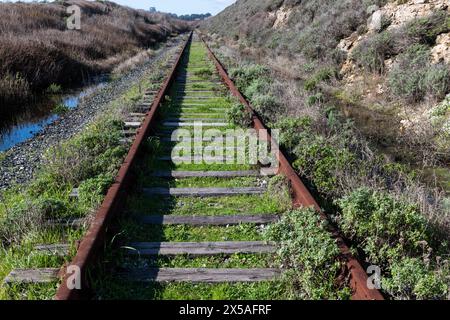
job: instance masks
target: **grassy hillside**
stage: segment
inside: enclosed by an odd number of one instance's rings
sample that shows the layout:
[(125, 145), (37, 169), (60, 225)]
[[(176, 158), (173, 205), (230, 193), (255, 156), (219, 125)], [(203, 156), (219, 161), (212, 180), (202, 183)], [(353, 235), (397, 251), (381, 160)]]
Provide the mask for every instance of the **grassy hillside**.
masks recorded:
[[(250, 56), (271, 65), (275, 69), (287, 76), (303, 80), (307, 92), (320, 92), (336, 99), (356, 121), (361, 120), (358, 124), (364, 132), (380, 145), (394, 148), (398, 156), (431, 164), (437, 161), (449, 162), (448, 144), (443, 143), (442, 135), (448, 135), (445, 119), (436, 120), (426, 114), (436, 109), (443, 110), (439, 105), (450, 91), (450, 54), (443, 49), (449, 45), (450, 19), (448, 4), (443, 0), (428, 1), (423, 4), (416, 4), (412, 1), (365, 0), (324, 1), (308, 0), (301, 1), (289, 0), (267, 1), (241, 0), (204, 24), (204, 29), (222, 44), (226, 43), (235, 48), (244, 56)], [(372, 21), (379, 13), (379, 26), (375, 28)]]
[[(59, 1), (54, 3), (0, 3), (0, 101), (2, 105), (9, 103), (20, 103), (34, 93), (43, 91), (53, 84), (62, 85), (77, 83), (93, 74), (110, 71), (117, 65), (146, 48), (153, 46), (162, 41), (172, 34), (187, 30), (187, 25), (180, 21), (171, 19), (161, 14), (153, 14), (120, 6), (110, 2), (72, 1)], [(66, 23), (67, 16), (66, 8), (73, 4), (79, 5), (82, 11), (81, 22), (81, 30), (68, 30)]]
[(434, 174), (424, 180), (424, 172), (438, 164), (447, 174), (450, 160), (450, 95), (450, 57), (445, 40), (450, 38), (450, 10), (445, 1), (433, 0), (422, 3), (416, 1), (292, 0), (267, 1), (263, 0), (240, 0), (217, 16), (203, 23), (202, 29), (210, 44), (226, 65), (239, 88), (270, 127), (280, 129), (280, 142), (290, 157), (295, 168), (318, 198), (332, 220), (340, 229), (366, 266), (378, 265), (382, 272), (382, 290), (390, 297), (396, 299), (446, 299), (449, 293), (450, 185)]
[[(210, 31), (248, 44), (272, 49), (279, 53), (293, 54), (302, 53), (307, 57), (313, 59), (332, 59), (333, 52), (340, 39), (350, 34), (367, 20), (366, 8), (373, 4), (381, 4), (384, 0), (372, 0), (364, 1), (352, 0), (336, 1), (328, 0), (322, 1), (308, 0), (304, 1), (296, 0), (262, 0), (258, 1), (250, 0), (241, 0), (228, 8), (216, 17), (208, 22), (207, 26)], [(277, 13), (281, 7), (288, 14)]]

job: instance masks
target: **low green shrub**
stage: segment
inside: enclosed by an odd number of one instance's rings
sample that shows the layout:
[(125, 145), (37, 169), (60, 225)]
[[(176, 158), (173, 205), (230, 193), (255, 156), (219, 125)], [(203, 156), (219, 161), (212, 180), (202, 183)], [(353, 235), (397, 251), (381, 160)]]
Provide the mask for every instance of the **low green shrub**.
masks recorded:
[(324, 97), (323, 93), (319, 92), (318, 93), (308, 96), (306, 102), (308, 106), (312, 106), (318, 104), (318, 103), (322, 103), (324, 101)]
[(450, 72), (448, 66), (441, 64), (435, 65), (431, 63), (429, 48), (423, 45), (416, 44), (409, 47), (405, 53), (399, 55), (396, 62), (389, 75), (388, 81), (391, 91), (396, 95), (410, 102), (416, 102), (422, 100), (427, 94), (437, 99), (442, 99), (450, 89)]
[(54, 113), (60, 115), (67, 113), (69, 110), (68, 106), (65, 105), (61, 103), (59, 104), (58, 104), (54, 107), (53, 112)]
[(79, 192), (79, 200), (82, 205), (87, 208), (96, 208), (100, 204), (107, 192), (110, 186), (113, 184), (114, 180), (113, 176), (109, 174), (101, 174), (96, 177), (88, 179), (82, 182), (78, 188)]
[[(315, 133), (313, 127), (315, 122), (308, 116), (297, 118), (283, 118), (271, 126), (280, 130), (280, 143), (294, 159), (293, 166), (298, 172), (308, 178), (318, 190), (325, 196), (339, 195), (341, 191), (338, 187), (338, 176), (344, 172), (352, 172), (352, 176), (361, 169), (358, 166), (359, 164), (354, 153), (344, 146), (332, 143), (332, 138), (327, 139)], [(332, 123), (335, 118), (331, 108), (328, 112), (328, 120), (332, 126), (338, 126)], [(340, 143), (346, 142), (341, 139)]]
[(338, 76), (338, 71), (333, 67), (324, 67), (317, 71), (309, 80), (305, 81), (304, 86), (305, 90), (310, 91), (311, 91), (315, 90), (318, 84), (322, 82), (332, 80), (330, 79), (337, 78)]
[(403, 258), (402, 260), (396, 261), (391, 265), (390, 272), (390, 276), (382, 278), (382, 286), (385, 291), (395, 299), (408, 300), (412, 299), (431, 300), (439, 300), (446, 299), (449, 291), (449, 286), (445, 279), (445, 274), (436, 272), (432, 270), (421, 260), (414, 258)]
[(260, 78), (262, 79), (256, 79), (251, 82), (246, 88), (244, 91), (245, 96), (251, 100), (262, 93), (266, 92), (270, 92), (271, 89), (270, 84), (265, 78)]
[(33, 184), (33, 190), (38, 194), (52, 187), (57, 189), (64, 185), (70, 185), (77, 186), (80, 182), (97, 176), (102, 173), (107, 173), (112, 172), (118, 168), (126, 152), (125, 147), (121, 145), (119, 140), (121, 135), (122, 122), (114, 119), (104, 119), (104, 121), (99, 121), (90, 126), (88, 130), (77, 136), (73, 139), (63, 144), (49, 149), (45, 156), (45, 164)]
[(194, 75), (195, 75), (204, 79), (207, 79), (212, 76), (213, 73), (211, 69), (204, 67), (206, 68), (201, 68), (197, 70), (194, 71)]
[(368, 71), (376, 73), (384, 73), (385, 69), (385, 60), (392, 56), (394, 52), (394, 40), (392, 35), (389, 31), (384, 31), (384, 32), (377, 34), (374, 36), (364, 40), (353, 50), (351, 57), (359, 66), (364, 68)]
[(272, 127), (279, 130), (280, 134), (279, 139), (280, 139), (280, 143), (288, 152), (292, 154), (294, 149), (303, 141), (305, 141), (310, 134), (311, 130), (312, 120), (310, 117), (302, 117), (298, 118), (284, 117), (271, 126)]
[(273, 119), (279, 111), (280, 106), (276, 98), (272, 94), (268, 93), (269, 94), (255, 94), (251, 100), (253, 106), (258, 113), (264, 120)]
[(62, 92), (62, 86), (58, 84), (52, 83), (46, 90), (45, 92), (48, 94), (57, 94)]
[(440, 100), (444, 98), (446, 94), (450, 91), (450, 66), (446, 64), (442, 63), (431, 65), (426, 75), (425, 84), (428, 94), (434, 98)]
[(265, 120), (273, 119), (279, 112), (280, 108), (280, 104), (272, 92), (272, 88), (271, 87), (272, 81), (269, 76), (269, 70), (267, 67), (255, 64), (250, 64), (238, 68), (232, 69), (230, 73), (240, 91), (244, 93), (251, 103), (257, 113)]
[(243, 128), (247, 128), (251, 126), (253, 122), (251, 114), (249, 113), (244, 105), (239, 103), (234, 103), (227, 111), (227, 119), (234, 124), (238, 126)]
[(388, 265), (389, 261), (402, 259), (407, 256), (414, 256), (420, 254), (430, 241), (427, 222), (417, 206), (405, 201), (398, 200), (386, 193), (365, 188), (359, 188), (336, 202), (342, 211), (339, 221), (339, 225), (346, 237), (357, 242), (370, 262), (384, 266)]
[(314, 77), (305, 81), (304, 85), (304, 89), (307, 91), (312, 91), (316, 89), (318, 83), (316, 79)]
[(346, 148), (337, 145), (333, 145), (322, 136), (308, 134), (304, 136), (304, 140), (298, 142), (297, 146), (293, 151), (296, 158), (293, 164), (294, 168), (313, 182), (318, 191), (329, 196), (339, 194), (338, 181), (338, 173), (355, 169), (356, 159), (354, 154)]
[(233, 79), (241, 92), (245, 92), (245, 90), (253, 81), (264, 78), (267, 78), (270, 72), (268, 68), (264, 66), (255, 64), (249, 64), (251, 65), (246, 65), (231, 69), (230, 71), (230, 75)]
[(413, 42), (425, 44), (430, 46), (435, 44), (437, 36), (440, 34), (445, 33), (450, 31), (450, 18), (446, 12), (441, 10), (442, 11), (437, 11), (426, 17), (420, 18), (415, 19), (410, 22), (406, 24), (405, 29), (406, 36), (412, 39)]
[(278, 255), (281, 264), (287, 269), (292, 269), (287, 273), (285, 281), (290, 284), (291, 290), (290, 295), (295, 299), (344, 299), (349, 298), (349, 289), (339, 287), (337, 279), (340, 274), (342, 265), (339, 259), (340, 252), (335, 241), (328, 231), (325, 223), (321, 221), (317, 212), (313, 209), (299, 209), (284, 214), (279, 222), (269, 226), (265, 232), (265, 238), (269, 241), (275, 241), (279, 244)]

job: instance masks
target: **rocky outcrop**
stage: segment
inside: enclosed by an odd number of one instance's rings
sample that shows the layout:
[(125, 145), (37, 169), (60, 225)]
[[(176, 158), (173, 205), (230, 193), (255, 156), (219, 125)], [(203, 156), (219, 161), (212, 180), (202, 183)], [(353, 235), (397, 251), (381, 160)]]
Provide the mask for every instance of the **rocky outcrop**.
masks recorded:
[(432, 12), (436, 10), (448, 10), (450, 6), (449, 5), (449, 0), (410, 0), (403, 4), (397, 6), (396, 2), (391, 2), (389, 3), (381, 9), (382, 14), (386, 16), (391, 22), (389, 29), (401, 25), (406, 22), (416, 18), (424, 17), (428, 15)]
[(433, 63), (437, 63), (444, 62), (448, 64), (450, 64), (450, 33), (446, 33), (438, 36), (436, 42), (436, 46), (432, 48), (431, 52)]
[[(351, 74), (355, 72), (355, 67), (350, 58), (352, 50), (363, 40), (374, 35), (384, 29), (388, 30), (397, 28), (414, 19), (428, 16), (433, 12), (437, 10), (446, 10), (450, 13), (450, 0), (410, 0), (402, 4), (397, 4), (397, 1), (390, 2), (380, 9), (378, 6), (372, 6), (368, 8), (368, 13), (372, 16), (368, 19), (367, 26), (367, 32), (364, 34), (359, 34), (355, 32), (350, 36), (344, 39), (339, 43), (338, 48), (347, 53), (349, 58), (345, 63), (341, 71), (347, 80), (351, 82), (355, 77)], [(443, 34), (438, 37), (436, 46), (432, 50), (432, 55), (434, 63), (441, 62), (450, 63), (450, 34)], [(387, 71), (393, 62), (392, 59), (385, 62)]]
[(413, 19), (428, 16), (432, 11), (439, 10), (449, 10), (449, 0), (410, 0), (403, 4), (397, 4), (397, 1), (387, 3), (383, 8), (371, 7), (368, 9), (368, 13), (373, 15), (368, 19), (368, 28), (369, 32), (378, 32), (385, 27), (394, 28), (399, 26)]
[[(400, 28), (410, 21), (419, 18), (426, 17), (438, 10), (446, 10), (450, 13), (450, 0), (410, 0), (401, 5), (396, 1), (390, 2), (383, 7), (373, 6), (369, 7), (367, 13), (371, 16), (368, 20), (365, 32), (355, 32), (350, 36), (340, 41), (338, 48), (346, 52), (348, 57), (341, 70), (345, 89), (351, 92), (359, 88), (363, 88), (361, 92), (362, 99), (369, 104), (382, 98), (384, 93), (389, 90), (388, 85), (383, 75), (379, 75), (363, 73), (357, 66), (351, 58), (353, 50), (363, 41), (372, 37), (384, 30), (394, 30)], [(414, 110), (410, 108), (397, 110), (398, 114), (401, 120), (400, 130), (404, 132), (407, 131), (414, 131), (421, 127), (428, 122), (432, 108), (433, 101), (426, 101), (423, 103), (415, 106)], [(433, 63), (445, 63), (450, 64), (450, 33), (444, 33), (437, 37), (435, 46), (431, 48), (431, 57)], [(384, 61), (385, 71), (389, 72), (396, 61), (395, 55)]]
[(274, 18), (274, 22), (273, 27), (275, 29), (280, 29), (286, 26), (288, 20), (290, 16), (293, 11), (293, 8), (290, 8), (283, 6), (276, 11), (270, 12), (269, 15), (270, 18)]

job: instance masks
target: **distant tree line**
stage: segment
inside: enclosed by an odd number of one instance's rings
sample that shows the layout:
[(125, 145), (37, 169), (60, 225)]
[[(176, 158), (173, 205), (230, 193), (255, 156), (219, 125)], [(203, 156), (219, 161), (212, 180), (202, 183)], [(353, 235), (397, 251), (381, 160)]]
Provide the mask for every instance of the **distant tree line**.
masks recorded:
[(193, 14), (181, 15), (179, 16), (175, 14), (170, 14), (170, 16), (183, 20), (190, 21), (204, 20), (212, 16), (211, 13), (208, 13), (204, 14)]
[[(211, 13), (199, 14), (193, 14), (179, 15), (172, 13), (167, 13), (167, 15), (173, 18), (182, 20), (189, 21), (204, 20), (212, 16), (212, 14)], [(154, 13), (158, 12), (156, 8), (154, 7), (150, 7), (149, 10), (149, 12)]]

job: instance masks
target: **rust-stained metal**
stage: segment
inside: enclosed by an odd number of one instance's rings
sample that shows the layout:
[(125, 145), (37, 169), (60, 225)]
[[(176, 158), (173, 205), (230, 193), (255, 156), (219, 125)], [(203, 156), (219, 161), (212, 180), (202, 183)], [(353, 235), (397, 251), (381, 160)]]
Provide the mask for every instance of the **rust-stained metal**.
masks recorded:
[[(349, 248), (337, 230), (333, 229), (331, 232), (341, 252), (341, 256), (347, 267), (350, 277), (350, 286), (353, 292), (352, 297), (353, 300), (384, 300), (384, 298), (378, 289), (369, 289), (367, 285), (368, 276), (359, 262), (351, 253)], [(314, 207), (319, 213), (323, 220), (327, 220), (328, 218), (304, 184), (291, 165), (281, 150), (278, 154), (279, 166), (279, 173), (283, 174), (289, 179), (292, 189), (293, 203), (294, 207)], [(233, 95), (238, 98), (251, 114), (253, 119), (253, 126), (256, 130), (267, 129), (259, 117), (254, 111), (249, 103), (237, 88), (223, 66), (209, 47), (203, 37), (202, 40), (206, 47), (209, 55), (216, 67), (223, 81), (228, 87)], [(271, 140), (272, 145), (277, 145), (270, 135), (266, 138)]]
[(89, 229), (81, 242), (76, 255), (69, 266), (74, 267), (78, 267), (81, 272), (81, 290), (71, 289), (68, 286), (72, 275), (65, 272), (61, 283), (55, 297), (56, 300), (72, 300), (83, 299), (89, 296), (90, 286), (88, 279), (88, 268), (102, 252), (107, 231), (111, 221), (123, 206), (123, 201), (130, 188), (132, 182), (131, 169), (136, 160), (144, 142), (148, 136), (155, 120), (156, 111), (163, 100), (174, 78), (177, 69), (188, 44), (192, 38), (192, 32), (182, 48), (173, 67), (154, 100), (149, 111), (146, 114), (145, 119), (118, 173), (114, 183), (110, 188), (101, 206), (98, 210), (94, 219), (91, 224)]

